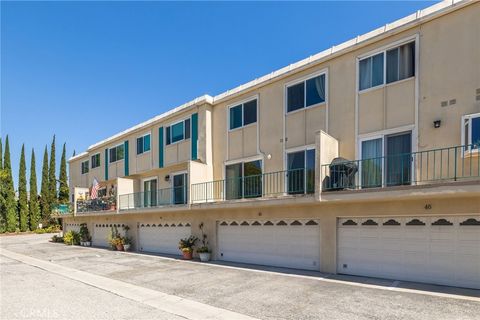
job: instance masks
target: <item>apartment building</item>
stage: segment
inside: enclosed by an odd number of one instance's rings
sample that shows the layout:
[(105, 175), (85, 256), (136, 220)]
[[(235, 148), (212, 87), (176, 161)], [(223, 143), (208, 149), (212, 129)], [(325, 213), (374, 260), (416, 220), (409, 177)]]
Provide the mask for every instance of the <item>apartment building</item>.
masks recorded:
[[(95, 144), (69, 160), (71, 193), (74, 214), (63, 217), (64, 230), (74, 229), (87, 222), (95, 246), (107, 246), (106, 238), (111, 226), (129, 225), (136, 251), (178, 255), (178, 240), (191, 234), (200, 236), (199, 224), (203, 223), (215, 260), (432, 283), (480, 289), (480, 1), (445, 1), (437, 4), (216, 96), (203, 96)], [(99, 183), (99, 199), (90, 200), (89, 192), (95, 180)]]

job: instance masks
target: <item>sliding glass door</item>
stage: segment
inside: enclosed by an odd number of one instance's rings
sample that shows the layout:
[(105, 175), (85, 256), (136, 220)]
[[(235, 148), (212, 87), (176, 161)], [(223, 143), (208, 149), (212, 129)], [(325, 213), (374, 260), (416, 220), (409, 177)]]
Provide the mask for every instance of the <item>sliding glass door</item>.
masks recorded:
[(144, 189), (143, 197), (144, 207), (152, 207), (157, 205), (157, 179), (150, 179), (152, 180), (147, 180), (143, 182), (143, 191)]
[(411, 180), (411, 133), (403, 133), (401, 134), (386, 136), (385, 154), (386, 152), (386, 170), (385, 177), (387, 186), (410, 184)]
[(173, 175), (173, 191), (172, 189), (173, 197), (173, 204), (185, 204), (187, 203), (188, 195), (187, 180), (188, 178), (186, 173), (183, 173), (179, 174)]
[(361, 143), (361, 160), (359, 165), (361, 184), (362, 188), (382, 187), (384, 185), (389, 186), (411, 184), (411, 165), (412, 157), (411, 132), (390, 135), (363, 141)]
[(312, 149), (295, 152), (287, 153), (287, 190), (289, 194), (313, 193), (315, 186), (315, 150)]
[(248, 198), (261, 197), (263, 188), (262, 181), (262, 164), (261, 160), (249, 161), (251, 162), (238, 163), (226, 166), (226, 177), (225, 184), (226, 200)]

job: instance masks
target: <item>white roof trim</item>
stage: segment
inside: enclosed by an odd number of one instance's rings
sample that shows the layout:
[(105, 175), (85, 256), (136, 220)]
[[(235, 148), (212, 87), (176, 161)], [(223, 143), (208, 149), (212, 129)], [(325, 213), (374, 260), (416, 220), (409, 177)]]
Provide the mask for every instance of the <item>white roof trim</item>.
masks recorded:
[[(292, 73), (306, 67), (320, 62), (342, 51), (345, 51), (359, 44), (391, 31), (434, 15), (438, 15), (456, 7), (460, 4), (466, 4), (475, 2), (475, 0), (445, 0), (393, 22), (381, 27), (332, 47), (321, 52), (277, 70), (258, 78), (212, 97), (208, 95), (204, 95), (146, 121), (90, 146), (87, 151), (113, 141), (136, 130), (154, 123), (163, 119), (173, 114), (184, 110), (196, 104), (204, 102), (214, 104), (231, 96), (235, 95), (276, 78)], [(86, 152), (70, 158), (69, 161), (77, 159), (85, 155)]]

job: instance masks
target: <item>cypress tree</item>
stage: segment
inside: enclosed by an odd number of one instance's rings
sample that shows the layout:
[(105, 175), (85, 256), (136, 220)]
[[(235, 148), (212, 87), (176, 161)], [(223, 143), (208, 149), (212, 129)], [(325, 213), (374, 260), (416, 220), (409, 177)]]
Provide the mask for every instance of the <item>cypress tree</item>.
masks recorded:
[(49, 188), (49, 177), (48, 172), (49, 174), (48, 161), (48, 153), (46, 145), (44, 151), (42, 171), (41, 187), (41, 191), (40, 195), (41, 195), (40, 201), (41, 213), (41, 217), (43, 221), (48, 221), (50, 217), (50, 211)]
[(59, 203), (65, 204), (69, 202), (69, 189), (67, 179), (67, 174), (66, 153), (66, 144), (64, 143), (62, 152), (60, 168), (59, 180), (60, 182), (59, 189), (59, 193), (58, 200), (59, 198)]
[(50, 212), (50, 214), (55, 207), (58, 200), (57, 197), (57, 187), (56, 174), (55, 169), (56, 171), (55, 150), (55, 136), (54, 134), (53, 139), (51, 145), (50, 155), (49, 174), (48, 178), (49, 188)]
[(18, 203), (18, 209), (19, 225), (20, 231), (24, 232), (28, 230), (29, 223), (28, 218), (28, 204), (27, 189), (26, 166), (24, 145), (22, 145), (20, 161), (19, 168), (19, 181), (18, 190), (19, 194)]
[(11, 232), (15, 232), (17, 227), (17, 215), (15, 195), (14, 185), (12, 176), (11, 165), (9, 145), (9, 138), (10, 137), (6, 136), (5, 148), (4, 161), (3, 165), (4, 167), (3, 177), (4, 184), (2, 189), (3, 193), (4, 203), (5, 201), (4, 207), (6, 219), (6, 227), (7, 231)]
[(3, 148), (2, 139), (0, 136), (0, 233), (4, 233), (6, 230), (6, 219), (4, 207), (4, 203), (3, 186), (5, 179), (4, 180), (3, 159)]
[(35, 230), (38, 226), (40, 218), (40, 211), (38, 199), (37, 183), (36, 170), (36, 165), (34, 149), (32, 147), (32, 152), (30, 170), (30, 187), (29, 210), (29, 222), (30, 230)]

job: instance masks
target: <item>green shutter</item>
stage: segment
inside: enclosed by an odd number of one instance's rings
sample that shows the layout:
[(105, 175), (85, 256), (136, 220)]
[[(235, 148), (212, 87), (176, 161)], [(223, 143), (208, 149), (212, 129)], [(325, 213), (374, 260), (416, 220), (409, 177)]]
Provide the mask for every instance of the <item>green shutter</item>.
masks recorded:
[(107, 149), (109, 148), (105, 149), (105, 162), (104, 160), (105, 164), (105, 180), (108, 180), (108, 172), (109, 156), (109, 149)]
[(160, 127), (159, 130), (159, 146), (158, 144), (159, 150), (159, 168), (163, 168), (164, 166), (164, 132), (163, 127)]
[(197, 153), (198, 145), (197, 147), (198, 141), (198, 113), (194, 113), (196, 114), (192, 114), (191, 119), (191, 159), (193, 160), (197, 160)]
[(128, 140), (124, 142), (124, 175), (127, 176), (129, 175), (129, 142)]

